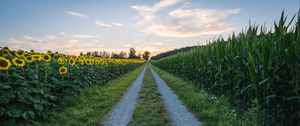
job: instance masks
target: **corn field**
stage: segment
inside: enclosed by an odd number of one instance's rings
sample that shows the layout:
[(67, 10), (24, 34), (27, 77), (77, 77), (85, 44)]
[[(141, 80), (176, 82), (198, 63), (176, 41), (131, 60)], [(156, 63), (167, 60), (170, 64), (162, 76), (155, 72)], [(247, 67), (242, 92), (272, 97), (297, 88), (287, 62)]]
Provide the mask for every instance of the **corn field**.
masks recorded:
[(123, 74), (136, 68), (145, 62), (144, 60), (134, 59), (105, 59), (87, 56), (73, 56), (50, 52), (46, 53), (38, 53), (33, 51), (29, 52), (23, 51), (21, 50), (13, 51), (6, 47), (1, 49), (0, 54), (0, 124), (19, 122), (30, 122), (39, 119), (45, 119), (48, 115), (47, 111), (56, 106), (63, 101), (63, 97), (69, 95), (74, 95), (84, 88), (95, 85), (102, 85), (115, 78)]
[(233, 34), (226, 40), (220, 38), (207, 45), (194, 48), (190, 51), (184, 53), (180, 53), (152, 62), (160, 68), (176, 75), (184, 79), (193, 81), (198, 88), (204, 89), (218, 96), (226, 96), (232, 104), (238, 107), (240, 112), (254, 111), (256, 118), (252, 120), (258, 125), (300, 125), (300, 72), (300, 17), (293, 18), (289, 21), (283, 12), (278, 23), (274, 23), (273, 30), (267, 30), (264, 26), (256, 25), (252, 25), (242, 32), (237, 35)]

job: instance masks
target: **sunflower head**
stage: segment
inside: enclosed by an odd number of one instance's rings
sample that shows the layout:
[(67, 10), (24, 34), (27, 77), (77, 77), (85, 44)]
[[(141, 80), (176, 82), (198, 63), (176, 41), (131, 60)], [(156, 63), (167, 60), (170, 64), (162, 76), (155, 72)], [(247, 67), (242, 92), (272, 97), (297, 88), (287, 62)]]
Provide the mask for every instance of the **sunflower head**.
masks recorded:
[(73, 66), (74, 64), (75, 66), (76, 61), (72, 58), (69, 59), (69, 64)]
[(21, 50), (19, 50), (15, 52), (15, 55), (20, 58), (23, 58), (25, 54), (25, 52)]
[(58, 64), (62, 65), (63, 63), (64, 65), (65, 59), (61, 57), (60, 57), (58, 60)]
[(15, 66), (22, 67), (25, 65), (25, 61), (23, 59), (15, 58), (13, 59), (13, 63)]
[(42, 61), (49, 62), (51, 61), (51, 56), (47, 54), (45, 55), (43, 55), (42, 59), (44, 60)]
[(68, 71), (68, 69), (64, 66), (63, 66), (59, 68), (59, 73), (62, 75), (66, 74)]
[(95, 64), (95, 60), (93, 59), (91, 59), (91, 64)]
[(90, 65), (92, 62), (90, 59), (86, 59), (85, 62), (86, 60), (86, 64)]
[(95, 64), (99, 64), (98, 60), (95, 60), (94, 64), (95, 62)]
[(0, 57), (0, 70), (8, 70), (10, 68), (11, 64), (10, 60), (7, 59), (3, 57)]
[(25, 58), (26, 63), (27, 62), (32, 62), (33, 60), (31, 55), (27, 56)]
[(84, 60), (79, 60), (80, 64), (83, 65), (85, 63)]
[(2, 55), (6, 55), (4, 54), (8, 55), (12, 56), (12, 55), (11, 51), (7, 48), (2, 48), (1, 53), (2, 51)]
[(41, 60), (41, 56), (37, 54), (33, 55), (32, 56), (32, 60), (35, 61), (40, 61)]
[(78, 61), (80, 60), (79, 57), (76, 57), (75, 60)]

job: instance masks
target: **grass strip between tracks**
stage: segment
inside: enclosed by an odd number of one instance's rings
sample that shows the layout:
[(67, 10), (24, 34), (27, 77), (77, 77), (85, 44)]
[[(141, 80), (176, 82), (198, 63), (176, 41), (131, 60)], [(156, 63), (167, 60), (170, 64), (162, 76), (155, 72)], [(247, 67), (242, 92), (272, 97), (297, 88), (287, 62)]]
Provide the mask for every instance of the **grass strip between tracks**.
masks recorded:
[(139, 94), (138, 100), (136, 104), (136, 107), (134, 112), (132, 121), (129, 124), (129, 126), (166, 126), (171, 125), (171, 122), (166, 110), (165, 110), (163, 101), (160, 97), (160, 95), (158, 92), (157, 86), (151, 72), (149, 68), (147, 68), (144, 78), (142, 88)]

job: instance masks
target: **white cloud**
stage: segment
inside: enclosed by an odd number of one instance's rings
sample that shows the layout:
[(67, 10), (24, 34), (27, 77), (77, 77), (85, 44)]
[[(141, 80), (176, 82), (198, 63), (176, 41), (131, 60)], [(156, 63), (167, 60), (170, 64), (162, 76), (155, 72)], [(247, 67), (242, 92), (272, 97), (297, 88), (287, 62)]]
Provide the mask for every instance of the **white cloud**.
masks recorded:
[(96, 36), (92, 35), (73, 35), (74, 38), (83, 39), (89, 39), (96, 38)]
[(112, 27), (112, 25), (104, 23), (104, 22), (97, 20), (96, 19), (95, 24), (97, 27)]
[(57, 38), (55, 36), (51, 35), (46, 35), (45, 38), (47, 40), (55, 40)]
[(124, 27), (124, 24), (123, 24), (116, 22), (112, 22), (113, 25), (120, 27)]
[(116, 22), (106, 23), (102, 21), (98, 20), (95, 20), (95, 23), (96, 27), (101, 27), (99, 28), (103, 27), (114, 28), (125, 27), (124, 24)]
[(86, 18), (84, 19), (88, 18), (88, 16), (84, 14), (78, 12), (70, 11), (64, 11), (64, 13), (74, 16), (82, 18)]
[(64, 32), (60, 32), (61, 37), (62, 36), (66, 36), (67, 34)]
[(136, 22), (136, 26), (145, 33), (152, 34), (160, 36), (177, 37), (192, 37), (199, 36), (205, 34), (218, 34), (230, 30), (230, 24), (225, 20), (231, 15), (239, 13), (240, 9), (239, 8), (233, 9), (220, 10), (210, 9), (205, 9), (181, 7), (171, 11), (168, 14), (167, 20), (164, 21), (160, 20), (156, 13), (161, 10), (165, 9), (183, 1), (184, 0), (162, 0), (152, 6), (138, 5), (132, 6), (133, 9), (137, 11), (140, 15), (140, 19)]

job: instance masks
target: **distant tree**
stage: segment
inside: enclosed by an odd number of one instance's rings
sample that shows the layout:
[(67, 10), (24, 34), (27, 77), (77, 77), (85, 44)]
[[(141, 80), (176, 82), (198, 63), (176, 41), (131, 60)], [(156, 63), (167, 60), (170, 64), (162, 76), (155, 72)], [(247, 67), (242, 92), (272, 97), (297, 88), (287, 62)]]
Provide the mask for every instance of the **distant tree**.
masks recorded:
[(125, 52), (121, 51), (119, 55), (119, 56), (121, 59), (125, 59), (127, 56), (127, 54)]
[(155, 56), (151, 56), (151, 60), (158, 60), (162, 58), (177, 54), (177, 53), (184, 52), (191, 50), (192, 48), (199, 47), (197, 46), (193, 46), (189, 47), (185, 47), (178, 49), (171, 50), (166, 52), (161, 53)]
[(80, 56), (83, 56), (84, 55), (83, 52), (80, 52)]
[(98, 51), (94, 51), (94, 53), (93, 51), (91, 55), (95, 57), (99, 57), (99, 52)]
[(103, 51), (102, 54), (102, 58), (110, 58), (110, 53), (108, 52)]
[(129, 53), (129, 57), (127, 58), (133, 59), (134, 58), (138, 58), (136, 55), (136, 50), (134, 48), (130, 48)]
[(150, 52), (149, 51), (145, 51), (143, 55), (143, 57), (145, 60), (149, 60), (150, 56)]
[(89, 56), (91, 56), (91, 52), (88, 51), (86, 55)]
[(119, 58), (119, 54), (113, 53), (111, 53), (111, 57), (112, 59), (116, 59)]

